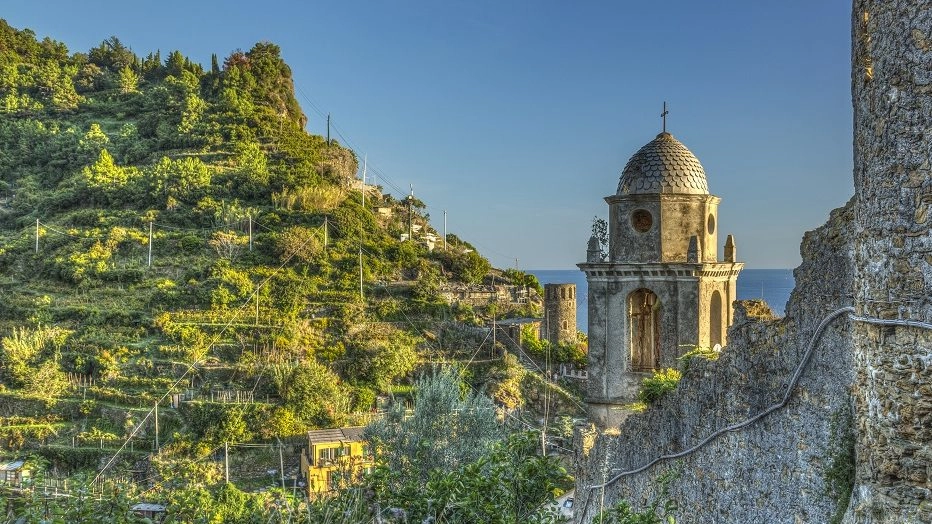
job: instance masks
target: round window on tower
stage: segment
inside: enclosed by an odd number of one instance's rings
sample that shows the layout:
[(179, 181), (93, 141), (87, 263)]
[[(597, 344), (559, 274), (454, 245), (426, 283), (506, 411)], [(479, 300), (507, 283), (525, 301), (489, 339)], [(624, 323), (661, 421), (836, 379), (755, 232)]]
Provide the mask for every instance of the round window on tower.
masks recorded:
[(652, 216), (650, 212), (646, 210), (641, 209), (634, 211), (631, 218), (631, 222), (634, 229), (639, 232), (647, 232), (652, 227)]
[(715, 230), (715, 219), (714, 215), (710, 214), (708, 217), (707, 224), (707, 230), (708, 234), (714, 234)]

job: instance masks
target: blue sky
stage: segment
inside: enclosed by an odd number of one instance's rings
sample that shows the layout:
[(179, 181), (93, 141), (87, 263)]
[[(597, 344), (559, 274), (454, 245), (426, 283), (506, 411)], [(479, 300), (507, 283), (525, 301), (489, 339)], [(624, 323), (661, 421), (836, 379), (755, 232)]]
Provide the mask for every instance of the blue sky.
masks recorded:
[(415, 194), (426, 202), (436, 228), (442, 229), (443, 210), (448, 212), (448, 230), (473, 243), (499, 267), (541, 268), (570, 268), (583, 259), (593, 215), (607, 216), (603, 197), (613, 193), (626, 159), (659, 132), (661, 104), (669, 102), (668, 129), (697, 155), (705, 168), (711, 192), (721, 197), (719, 231), (736, 235), (739, 257), (754, 268), (793, 267), (799, 263), (799, 245), (803, 232), (818, 226), (853, 194), (850, 83), (850, 1), (835, 0), (774, 2), (669, 0), (664, 2), (448, 1), (202, 1), (6, 0), (1, 14), (9, 23), (64, 42), (71, 51), (85, 51), (114, 34), (139, 54), (177, 49), (207, 66), (212, 52), (221, 57), (264, 40), (278, 44), (291, 67), (310, 132), (325, 133), (325, 113), (331, 113), (336, 130), (331, 134), (368, 158), (371, 175), (396, 197), (413, 183)]

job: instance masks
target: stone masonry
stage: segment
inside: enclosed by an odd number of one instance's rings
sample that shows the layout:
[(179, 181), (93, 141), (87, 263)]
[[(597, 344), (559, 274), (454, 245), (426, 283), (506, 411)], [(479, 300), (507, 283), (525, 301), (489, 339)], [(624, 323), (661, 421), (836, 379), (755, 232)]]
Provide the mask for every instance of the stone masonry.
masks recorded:
[[(932, 321), (932, 212), (932, 182), (930, 160), (932, 153), (932, 2), (925, 0), (869, 1), (855, 0), (853, 14), (853, 52), (852, 85), (855, 130), (854, 171), (856, 192), (855, 303), (858, 314), (868, 317), (903, 318)], [(932, 522), (932, 331), (915, 327), (885, 327), (858, 322), (853, 333), (855, 369), (854, 394), (858, 435), (857, 484), (848, 517), (849, 522)]]
[(545, 316), (543, 321), (544, 337), (553, 344), (577, 344), (577, 324), (576, 320), (577, 308), (576, 285), (569, 283), (544, 285), (544, 295)]

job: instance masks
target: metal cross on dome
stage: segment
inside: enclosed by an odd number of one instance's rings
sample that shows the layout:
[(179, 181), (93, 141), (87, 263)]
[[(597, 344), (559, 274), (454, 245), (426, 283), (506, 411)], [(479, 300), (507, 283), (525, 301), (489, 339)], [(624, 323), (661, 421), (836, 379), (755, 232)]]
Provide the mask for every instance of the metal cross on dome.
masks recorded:
[(663, 123), (663, 132), (666, 133), (666, 117), (669, 112), (667, 109), (666, 101), (664, 101), (663, 104), (663, 110), (661, 114), (662, 119)]

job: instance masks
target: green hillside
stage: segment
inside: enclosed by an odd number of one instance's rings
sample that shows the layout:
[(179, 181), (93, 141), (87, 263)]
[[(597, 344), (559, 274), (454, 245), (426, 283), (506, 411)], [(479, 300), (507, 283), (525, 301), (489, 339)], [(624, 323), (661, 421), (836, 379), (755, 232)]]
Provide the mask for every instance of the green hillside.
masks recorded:
[[(475, 328), (491, 318), (539, 315), (538, 281), (516, 270), (497, 271), (469, 244), (450, 234), (445, 240), (430, 226), (424, 203), (411, 197), (398, 200), (356, 180), (357, 156), (344, 146), (304, 131), (307, 120), (296, 99), (290, 70), (276, 45), (264, 42), (212, 62), (209, 70), (178, 53), (135, 55), (114, 36), (87, 52), (72, 53), (61, 43), (0, 23), (0, 419), (0, 455), (34, 457), (58, 478), (80, 474), (169, 478), (225, 443), (298, 442), (307, 429), (368, 424), (379, 395), (403, 399), (419, 377), (441, 363), (460, 362), (467, 386), (514, 410), (525, 405), (525, 392), (539, 399), (549, 386), (506, 353), (519, 351), (512, 340), (495, 347)], [(526, 298), (452, 307), (443, 292), (498, 283)], [(268, 482), (251, 480), (245, 471), (279, 458), (243, 457), (240, 487)], [(574, 413), (573, 396), (560, 389), (566, 411)], [(535, 339), (530, 350), (542, 357), (545, 346)], [(570, 348), (561, 348), (565, 360), (579, 359)], [(155, 403), (159, 403), (159, 436), (155, 431)]]

